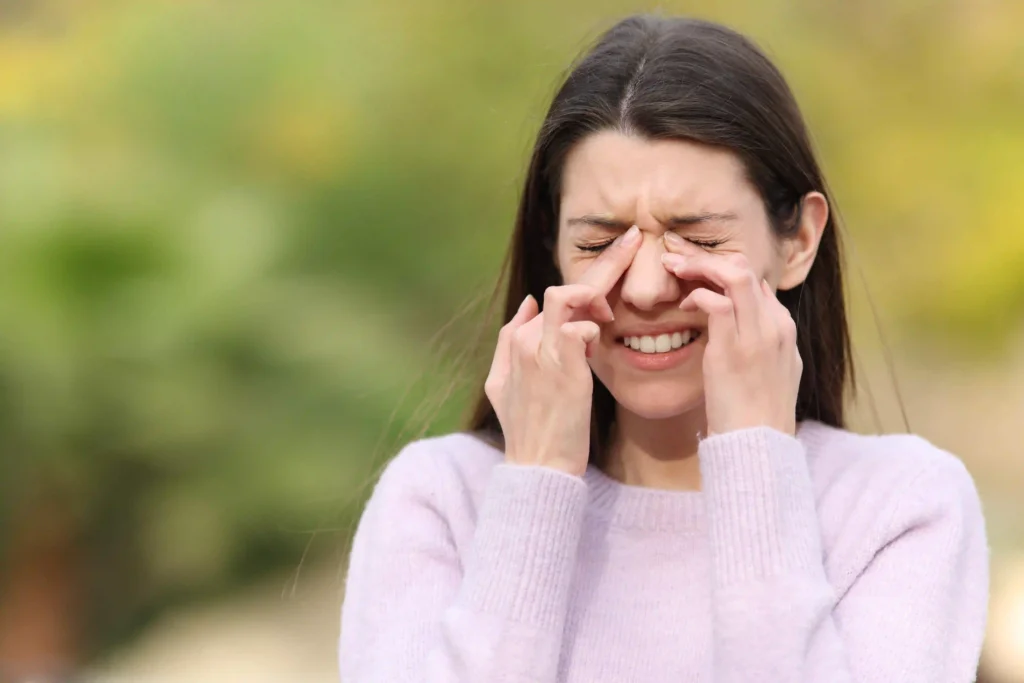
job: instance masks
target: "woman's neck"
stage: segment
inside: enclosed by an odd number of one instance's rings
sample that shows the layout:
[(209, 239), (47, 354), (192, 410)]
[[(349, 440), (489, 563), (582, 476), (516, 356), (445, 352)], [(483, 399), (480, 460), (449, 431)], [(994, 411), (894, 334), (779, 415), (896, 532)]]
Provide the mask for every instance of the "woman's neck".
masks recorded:
[(697, 456), (698, 433), (703, 434), (706, 427), (703, 406), (694, 411), (670, 418), (655, 420), (643, 418), (617, 406), (616, 419), (603, 469), (609, 477), (628, 485), (674, 490), (701, 490), (699, 463)]

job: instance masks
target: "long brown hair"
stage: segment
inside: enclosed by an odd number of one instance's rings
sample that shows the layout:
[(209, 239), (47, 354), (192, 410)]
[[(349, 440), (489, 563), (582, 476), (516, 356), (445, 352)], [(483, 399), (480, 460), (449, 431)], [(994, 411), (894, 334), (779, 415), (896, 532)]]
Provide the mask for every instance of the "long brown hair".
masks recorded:
[[(542, 303), (546, 287), (562, 284), (552, 251), (556, 236), (562, 172), (567, 153), (586, 136), (609, 129), (654, 140), (675, 138), (726, 148), (738, 156), (762, 198), (774, 233), (779, 237), (789, 236), (798, 228), (801, 199), (810, 191), (821, 191), (834, 206), (814, 153), (800, 110), (782, 74), (750, 40), (728, 28), (702, 20), (634, 15), (618, 23), (575, 65), (553, 99), (534, 146), (503, 271), (507, 279), (503, 323), (511, 319), (527, 293)], [(842, 274), (843, 260), (835, 213), (831, 210), (815, 261), (804, 283), (777, 295), (797, 322), (799, 351), (804, 363), (796, 408), (797, 421), (811, 419), (844, 428), (844, 397), (854, 380)], [(603, 452), (614, 418), (615, 401), (605, 386), (595, 376), (592, 424), (591, 460)], [(495, 411), (481, 389), (467, 428), (498, 444), (503, 439)]]

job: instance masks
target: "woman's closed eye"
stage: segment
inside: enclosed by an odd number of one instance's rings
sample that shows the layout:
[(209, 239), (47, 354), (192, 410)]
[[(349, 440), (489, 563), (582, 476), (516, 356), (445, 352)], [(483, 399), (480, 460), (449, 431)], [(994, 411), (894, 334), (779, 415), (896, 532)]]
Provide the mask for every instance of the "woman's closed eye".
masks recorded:
[[(615, 238), (592, 242), (581, 242), (576, 245), (579, 250), (586, 252), (599, 252), (610, 246)], [(691, 243), (704, 249), (712, 249), (722, 244), (725, 240), (704, 240), (693, 238), (684, 238)]]

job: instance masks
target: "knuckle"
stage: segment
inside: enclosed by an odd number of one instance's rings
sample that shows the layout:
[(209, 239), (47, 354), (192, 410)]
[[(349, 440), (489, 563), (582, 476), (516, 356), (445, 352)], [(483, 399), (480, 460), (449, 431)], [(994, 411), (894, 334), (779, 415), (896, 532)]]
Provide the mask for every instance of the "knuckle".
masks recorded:
[(795, 322), (788, 314), (783, 321), (781, 328), (783, 338), (789, 341), (794, 341), (797, 337), (797, 327)]
[(511, 344), (514, 350), (521, 352), (528, 347), (528, 334), (525, 328), (521, 327), (511, 332)]
[(484, 384), (484, 388), (485, 394), (488, 398), (493, 403), (495, 399), (502, 387), (501, 382), (496, 378), (492, 377), (488, 377)]
[(750, 270), (750, 263), (748, 259), (744, 254), (740, 253), (735, 253), (730, 255), (730, 261), (736, 266), (742, 269), (746, 270)]
[(728, 289), (733, 290), (745, 285), (748, 281), (743, 270), (735, 268), (729, 268), (723, 275), (723, 279), (726, 284)]
[(574, 299), (576, 303), (583, 304), (594, 298), (597, 293), (596, 289), (590, 285), (585, 283), (577, 283), (572, 285), (568, 285), (565, 294), (565, 298), (566, 302)]
[(747, 268), (739, 268), (734, 277), (735, 284), (746, 288), (752, 288), (759, 287), (759, 283), (753, 271)]
[(596, 338), (598, 334), (597, 325), (588, 321), (579, 326), (574, 332), (574, 338), (577, 338), (585, 342)]

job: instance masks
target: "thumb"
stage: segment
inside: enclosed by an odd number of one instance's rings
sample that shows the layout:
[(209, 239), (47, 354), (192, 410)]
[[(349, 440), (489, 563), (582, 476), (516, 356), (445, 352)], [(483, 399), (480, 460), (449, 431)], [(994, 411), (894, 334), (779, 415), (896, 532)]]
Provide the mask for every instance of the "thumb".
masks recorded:
[(576, 347), (576, 352), (582, 351), (585, 357), (590, 357), (593, 345), (599, 340), (600, 334), (600, 328), (598, 324), (592, 321), (585, 320), (564, 323), (561, 327), (562, 338), (570, 346)]

